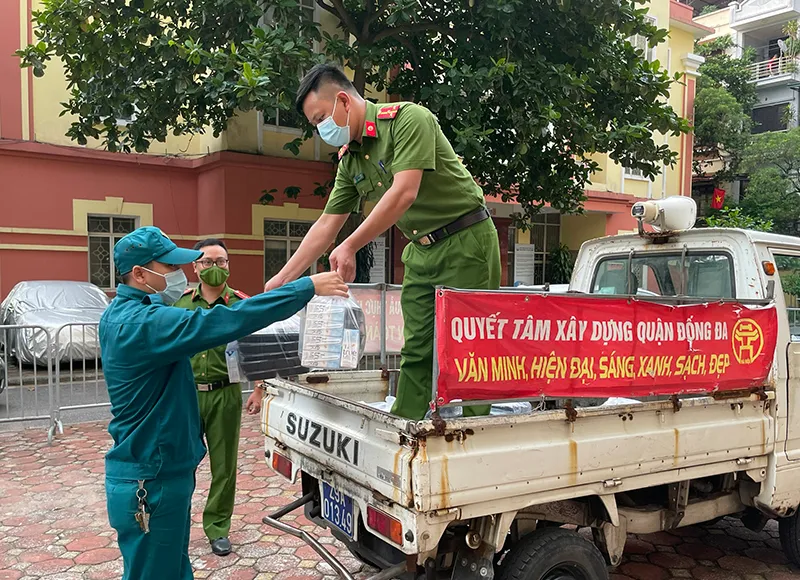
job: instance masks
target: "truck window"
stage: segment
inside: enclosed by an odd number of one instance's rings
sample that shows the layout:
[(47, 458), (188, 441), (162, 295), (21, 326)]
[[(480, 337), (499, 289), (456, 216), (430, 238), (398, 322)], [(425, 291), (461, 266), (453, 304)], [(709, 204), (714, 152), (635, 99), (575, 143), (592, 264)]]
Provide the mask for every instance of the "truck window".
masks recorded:
[(789, 323), (791, 342), (800, 342), (800, 257), (796, 256), (774, 254), (776, 269), (778, 273), (786, 307)]
[(597, 268), (592, 287), (592, 293), (601, 294), (629, 294), (628, 279), (630, 283), (630, 294), (657, 296), (685, 296), (703, 298), (734, 298), (733, 270), (732, 261), (729, 255), (721, 253), (688, 253), (684, 258), (679, 254), (657, 254), (635, 255), (630, 261), (630, 271), (628, 256), (616, 256), (602, 260)]

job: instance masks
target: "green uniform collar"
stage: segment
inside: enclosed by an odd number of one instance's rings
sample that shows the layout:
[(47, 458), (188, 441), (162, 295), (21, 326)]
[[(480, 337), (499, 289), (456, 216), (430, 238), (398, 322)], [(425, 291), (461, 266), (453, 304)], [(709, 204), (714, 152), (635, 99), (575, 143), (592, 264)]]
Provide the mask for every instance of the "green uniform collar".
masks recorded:
[[(221, 299), (226, 306), (229, 303), (232, 296), (235, 296), (234, 291), (226, 284), (221, 294), (214, 303), (218, 303)], [(205, 300), (202, 295), (201, 290), (202, 282), (197, 287), (191, 290), (191, 298), (192, 302), (199, 300)]]

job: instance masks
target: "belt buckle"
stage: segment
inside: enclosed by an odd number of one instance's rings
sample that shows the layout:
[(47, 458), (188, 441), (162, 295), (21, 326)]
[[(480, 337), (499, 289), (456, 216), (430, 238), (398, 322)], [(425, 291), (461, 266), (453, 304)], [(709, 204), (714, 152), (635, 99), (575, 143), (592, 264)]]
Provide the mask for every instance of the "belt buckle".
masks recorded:
[(197, 384), (196, 386), (198, 391), (205, 392), (209, 392), (211, 389), (211, 384)]
[(420, 245), (424, 246), (428, 246), (432, 243), (431, 239), (429, 235), (426, 235), (419, 239), (419, 241)]

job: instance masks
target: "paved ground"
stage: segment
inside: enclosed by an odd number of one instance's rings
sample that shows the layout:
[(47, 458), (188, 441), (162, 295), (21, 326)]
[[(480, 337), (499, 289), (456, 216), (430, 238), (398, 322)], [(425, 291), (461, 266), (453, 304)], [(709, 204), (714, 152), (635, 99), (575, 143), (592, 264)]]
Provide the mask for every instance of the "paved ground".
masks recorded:
[[(103, 487), (103, 454), (110, 443), (103, 422), (69, 425), (54, 446), (47, 447), (45, 431), (38, 429), (0, 433), (0, 580), (101, 580), (121, 577), (122, 567), (113, 532), (107, 525)], [(199, 524), (202, 505), (208, 485), (207, 461), (200, 468), (194, 504), (195, 522), (190, 549), (196, 577), (212, 580), (330, 580), (331, 569), (308, 548), (294, 538), (271, 533), (261, 522), (262, 514), (290, 501), (298, 492), (265, 466), (257, 420), (246, 416), (242, 431), (240, 488), (231, 536), (237, 553), (224, 559), (211, 555)], [(666, 580), (670, 578), (692, 578), (696, 580), (800, 580), (800, 571), (791, 569), (780, 550), (776, 525), (770, 525), (763, 533), (752, 533), (732, 518), (708, 528), (691, 527), (676, 531), (629, 538), (624, 564), (612, 572), (612, 580)], [(343, 556), (344, 563), (354, 572), (361, 568), (356, 560)], [(325, 535), (322, 541), (333, 545), (333, 539)]]

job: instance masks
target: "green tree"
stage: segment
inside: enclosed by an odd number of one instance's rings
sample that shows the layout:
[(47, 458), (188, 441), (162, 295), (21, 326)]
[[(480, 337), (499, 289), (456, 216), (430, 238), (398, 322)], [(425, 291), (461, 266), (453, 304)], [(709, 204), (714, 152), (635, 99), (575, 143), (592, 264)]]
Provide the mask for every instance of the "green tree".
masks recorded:
[(750, 174), (750, 180), (740, 205), (743, 212), (752, 217), (772, 221), (776, 232), (791, 235), (800, 235), (800, 136), (800, 128), (794, 128), (784, 132), (768, 132), (753, 136), (752, 142), (745, 151), (742, 162), (742, 168)]
[[(362, 91), (368, 83), (422, 103), (437, 113), (444, 131), (487, 192), (518, 201), (528, 219), (546, 203), (564, 212), (580, 211), (587, 181), (598, 167), (591, 155), (607, 152), (612, 159), (654, 178), (663, 163), (671, 167), (678, 155), (653, 134), (677, 134), (689, 127), (666, 102), (674, 81), (659, 62), (648, 62), (628, 38), (638, 34), (654, 46), (668, 34), (645, 21), (646, 10), (632, 0), (563, 0), (531, 3), (520, 0), (436, 0), (422, 4), (409, 0), (316, 0), (318, 6), (333, 16), (339, 28), (335, 35), (326, 34), (306, 18), (295, 0), (48, 0), (34, 18), (38, 42), (21, 50), (22, 64), (41, 76), (51, 58), (61, 58), (71, 93), (63, 109), (75, 118), (68, 135), (79, 143), (98, 138), (110, 150), (145, 151), (153, 140), (163, 141), (169, 133), (197, 133), (208, 127), (218, 135), (237, 111), (290, 109), (299, 77), (315, 60), (340, 60), (355, 71), (355, 85)], [(136, 112), (135, 120), (124, 127), (117, 126), (116, 119)], [(324, 54), (313, 53), (314, 41), (320, 42)], [(300, 141), (292, 141), (285, 148), (297, 152)]]
[(721, 210), (715, 215), (705, 218), (705, 223), (708, 227), (731, 228), (735, 228), (771, 232), (774, 224), (770, 221), (751, 217), (745, 214), (741, 208), (732, 208), (726, 207)]
[(711, 169), (715, 170), (714, 179), (717, 183), (729, 181), (739, 174), (742, 155), (749, 142), (752, 126), (751, 115), (753, 106), (757, 99), (755, 85), (750, 82), (752, 75), (750, 65), (754, 57), (753, 49), (745, 49), (741, 57), (732, 57), (733, 40), (728, 35), (706, 43), (698, 43), (695, 50), (707, 60), (700, 67), (701, 74), (697, 86), (698, 90), (695, 102), (695, 124), (694, 173), (703, 176)]

